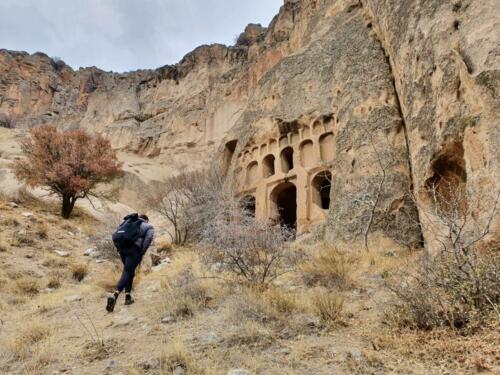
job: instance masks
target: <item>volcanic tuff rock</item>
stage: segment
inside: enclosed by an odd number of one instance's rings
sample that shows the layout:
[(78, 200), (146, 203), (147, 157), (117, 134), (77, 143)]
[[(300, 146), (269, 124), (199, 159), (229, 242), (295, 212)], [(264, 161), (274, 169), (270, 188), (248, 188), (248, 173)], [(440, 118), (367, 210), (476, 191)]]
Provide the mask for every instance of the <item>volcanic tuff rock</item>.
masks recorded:
[(238, 139), (228, 173), (245, 188), (244, 153), (298, 128), (305, 129), (321, 119), (329, 119), (333, 134), (330, 153), (334, 156), (325, 166), (332, 171), (331, 201), (324, 232), (327, 239), (348, 242), (362, 239), (368, 229), (401, 243), (415, 245), (421, 240), (420, 228), (410, 224), (419, 217), (414, 203), (404, 195), (413, 190), (420, 205), (428, 204), (422, 188), (445, 177), (469, 193), (492, 195), (500, 189), (500, 96), (500, 4), (498, 0), (287, 0), (268, 28), (250, 24), (233, 47), (217, 45), (199, 47), (174, 66), (120, 74), (89, 68), (75, 71), (60, 61), (56, 62), (42, 53), (30, 54), (0, 50), (0, 121), (4, 126), (29, 127), (47, 123), (66, 128), (80, 127), (106, 135), (115, 147), (148, 156), (175, 172), (204, 166), (209, 158), (219, 158), (227, 142)]

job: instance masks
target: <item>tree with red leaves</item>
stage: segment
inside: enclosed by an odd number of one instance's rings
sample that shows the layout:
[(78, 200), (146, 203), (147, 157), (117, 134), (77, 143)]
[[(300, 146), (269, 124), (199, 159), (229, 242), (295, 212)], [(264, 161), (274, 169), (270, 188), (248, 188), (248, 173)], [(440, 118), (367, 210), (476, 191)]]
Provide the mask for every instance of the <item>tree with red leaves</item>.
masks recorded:
[(30, 131), (29, 135), (22, 141), (22, 150), (25, 158), (15, 161), (14, 170), (17, 177), (31, 187), (43, 187), (49, 190), (51, 194), (57, 194), (62, 200), (61, 214), (63, 218), (69, 218), (77, 200), (91, 197), (96, 195), (94, 190), (97, 184), (109, 182), (115, 178), (122, 175), (121, 163), (117, 160), (116, 153), (111, 147), (110, 143), (100, 135), (92, 136), (81, 130), (67, 131), (59, 131), (53, 126), (44, 125)]

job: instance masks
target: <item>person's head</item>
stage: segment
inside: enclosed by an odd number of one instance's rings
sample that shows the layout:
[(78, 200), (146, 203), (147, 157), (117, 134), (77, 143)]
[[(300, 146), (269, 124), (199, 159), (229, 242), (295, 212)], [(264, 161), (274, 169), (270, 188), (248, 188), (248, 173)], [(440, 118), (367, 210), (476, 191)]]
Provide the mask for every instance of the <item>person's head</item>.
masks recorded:
[(149, 222), (149, 219), (147, 215), (146, 214), (142, 214), (138, 217), (141, 219), (145, 221), (145, 222)]

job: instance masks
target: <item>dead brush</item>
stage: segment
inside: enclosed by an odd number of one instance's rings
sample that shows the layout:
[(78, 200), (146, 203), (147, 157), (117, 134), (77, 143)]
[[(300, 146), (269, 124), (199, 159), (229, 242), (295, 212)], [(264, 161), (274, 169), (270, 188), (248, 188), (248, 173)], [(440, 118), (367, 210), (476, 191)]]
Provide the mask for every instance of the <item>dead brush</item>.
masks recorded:
[(300, 269), (302, 278), (304, 282), (307, 286), (322, 286), (332, 288), (336, 288), (340, 290), (346, 290), (353, 286), (353, 281), (351, 276), (356, 259), (354, 255), (349, 255), (345, 254), (333, 247), (324, 245), (314, 257), (308, 261), (302, 264)]
[(49, 268), (54, 268), (58, 269), (67, 267), (68, 266), (68, 262), (66, 259), (52, 255), (47, 255), (42, 261), (42, 265)]
[(57, 289), (61, 287), (63, 279), (64, 279), (64, 274), (62, 271), (58, 270), (54, 270), (49, 273), (47, 287), (53, 289)]
[(343, 308), (344, 300), (338, 293), (326, 291), (317, 291), (312, 298), (312, 307), (316, 314), (320, 317), (323, 322), (327, 324), (332, 325), (340, 321)]
[(71, 274), (73, 279), (79, 282), (80, 282), (87, 276), (88, 272), (88, 265), (83, 263), (76, 263), (71, 265), (71, 270), (70, 268)]
[(489, 243), (484, 241), (491, 233), (491, 227), (497, 215), (500, 193), (495, 196), (472, 196), (464, 189), (458, 189), (450, 182), (443, 180), (430, 185), (426, 193), (431, 203), (430, 207), (421, 207), (421, 212), (428, 231), (429, 242), (440, 246), (435, 255), (426, 254), (421, 257), (416, 270), (404, 270), (387, 282), (388, 288), (393, 292), (394, 300), (386, 316), (399, 326), (413, 329), (428, 330), (443, 327), (461, 330), (462, 333), (472, 332), (487, 325), (493, 316), (500, 321), (500, 312), (498, 307), (500, 303), (500, 254), (494, 242)]
[(206, 284), (202, 280), (196, 279), (190, 268), (188, 268), (181, 273), (175, 283), (170, 283), (167, 287), (167, 297), (168, 299), (167, 312), (173, 316), (183, 318), (192, 317), (198, 309), (207, 307), (211, 301), (212, 297)]
[(120, 268), (116, 267), (109, 267), (102, 272), (96, 276), (95, 284), (102, 289), (107, 292), (111, 292), (115, 290), (116, 286), (121, 274)]
[(8, 248), (8, 246), (1, 237), (0, 239), (0, 253), (5, 252), (7, 252)]
[(38, 238), (43, 240), (48, 239), (48, 237), (49, 227), (47, 223), (43, 222), (44, 223), (39, 223), (36, 228), (35, 233)]
[(266, 302), (270, 304), (270, 306), (280, 313), (286, 314), (290, 314), (299, 309), (299, 306), (297, 297), (294, 293), (285, 291), (277, 287), (272, 287), (267, 290), (263, 293), (263, 297)]
[(167, 344), (167, 348), (160, 358), (160, 374), (175, 374), (180, 373), (188, 375), (191, 375), (200, 373), (194, 359), (189, 353), (184, 344), (177, 342)]
[(24, 276), (14, 281), (17, 291), (23, 294), (32, 296), (38, 294), (39, 292), (40, 287), (39, 282), (36, 278), (28, 276)]
[(36, 346), (38, 345), (51, 334), (49, 327), (46, 326), (37, 321), (34, 321), (26, 325), (15, 338), (11, 346), (11, 349), (14, 355), (14, 358), (23, 360), (31, 357), (37, 349)]

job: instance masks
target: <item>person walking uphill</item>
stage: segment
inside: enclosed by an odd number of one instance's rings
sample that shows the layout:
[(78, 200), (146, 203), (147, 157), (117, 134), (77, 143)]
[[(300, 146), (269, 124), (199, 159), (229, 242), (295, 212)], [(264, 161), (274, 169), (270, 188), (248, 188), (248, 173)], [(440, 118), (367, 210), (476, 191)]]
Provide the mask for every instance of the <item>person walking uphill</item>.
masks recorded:
[(129, 305), (135, 302), (131, 295), (132, 287), (136, 268), (141, 262), (144, 255), (152, 243), (154, 235), (154, 229), (146, 215), (139, 215), (136, 213), (126, 216), (112, 236), (113, 241), (121, 258), (123, 265), (123, 271), (114, 293), (107, 298), (106, 310), (112, 313), (120, 293), (125, 290), (125, 305)]

